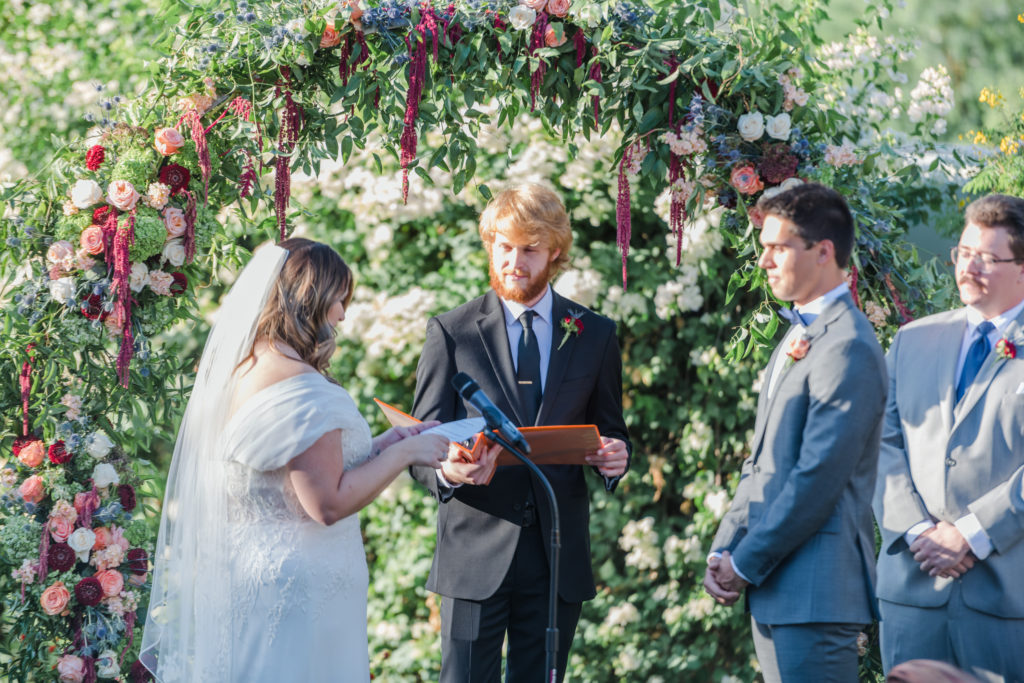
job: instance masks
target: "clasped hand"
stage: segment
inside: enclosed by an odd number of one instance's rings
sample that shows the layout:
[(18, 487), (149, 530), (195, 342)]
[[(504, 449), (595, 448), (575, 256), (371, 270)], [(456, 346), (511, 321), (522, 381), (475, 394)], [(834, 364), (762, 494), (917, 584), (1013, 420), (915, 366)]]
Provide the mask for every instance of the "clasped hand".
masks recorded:
[(708, 557), (708, 565), (703, 583), (706, 592), (720, 604), (728, 606), (733, 604), (737, 601), (748, 582), (741, 578), (733, 569), (729, 551), (725, 551), (721, 557), (714, 556)]
[(600, 436), (601, 448), (586, 458), (588, 464), (597, 468), (602, 475), (609, 478), (620, 477), (625, 473), (629, 462), (629, 454), (624, 441), (615, 438)]
[(445, 480), (452, 484), (486, 485), (490, 483), (496, 469), (498, 455), (503, 448), (498, 444), (492, 444), (483, 449), (478, 459), (474, 461), (469, 458), (467, 452), (453, 443), (448, 448), (448, 457), (443, 463), (441, 468)]
[(976, 560), (967, 541), (955, 525), (945, 521), (939, 521), (936, 525), (920, 534), (909, 549), (914, 556), (914, 560), (918, 562), (922, 571), (928, 572), (930, 576), (939, 576), (945, 578), (958, 578), (972, 568)]

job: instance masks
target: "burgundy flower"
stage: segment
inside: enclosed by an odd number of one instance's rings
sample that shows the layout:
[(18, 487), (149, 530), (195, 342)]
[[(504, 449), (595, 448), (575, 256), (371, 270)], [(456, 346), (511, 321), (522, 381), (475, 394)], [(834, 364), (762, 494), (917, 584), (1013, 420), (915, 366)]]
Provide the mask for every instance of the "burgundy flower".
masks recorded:
[(85, 606), (93, 606), (98, 604), (104, 596), (102, 586), (97, 578), (89, 576), (83, 579), (77, 583), (74, 589), (76, 600), (81, 604)]
[(89, 171), (97, 171), (103, 162), (105, 157), (105, 148), (100, 145), (95, 145), (88, 150), (86, 156), (86, 166)]
[(48, 456), (52, 463), (59, 465), (67, 463), (72, 457), (72, 453), (68, 452), (63, 441), (58, 440), (49, 447)]
[(182, 272), (173, 272), (172, 274), (173, 281), (169, 288), (170, 293), (175, 296), (181, 295), (187, 291), (188, 285), (188, 279)]
[(766, 181), (773, 184), (777, 184), (795, 176), (799, 161), (797, 157), (789, 152), (789, 146), (783, 143), (777, 143), (765, 146), (764, 155), (758, 163), (758, 169)]
[(108, 311), (104, 310), (101, 295), (93, 294), (81, 303), (81, 311), (84, 316), (91, 320), (98, 319), (102, 321), (106, 319), (109, 315)]
[(93, 224), (98, 225), (102, 225), (106, 220), (107, 214), (111, 208), (110, 206), (102, 206), (95, 209), (93, 213)]
[(130, 485), (126, 484), (120, 484), (117, 489), (118, 494), (122, 508), (126, 511), (132, 511), (136, 506), (136, 496), (134, 488)]
[(136, 660), (130, 667), (129, 678), (130, 683), (147, 683), (153, 680), (152, 673), (144, 666), (140, 660)]
[(26, 436), (21, 436), (16, 438), (12, 446), (12, 454), (17, 458), (24, 447), (36, 440), (37, 440), (35, 436), (30, 435)]
[(1008, 338), (1001, 338), (997, 343), (995, 348), (997, 356), (1002, 359), (1012, 359), (1016, 357), (1016, 347)]
[(145, 575), (148, 570), (148, 555), (145, 549), (139, 548), (131, 548), (126, 555), (126, 563), (129, 569), (133, 574), (140, 575)]
[(47, 564), (50, 570), (54, 570), (60, 572), (68, 571), (74, 566), (76, 559), (76, 554), (67, 543), (54, 543), (49, 546), (47, 560)]
[(160, 182), (171, 187), (172, 194), (177, 194), (186, 188), (191, 180), (190, 173), (187, 168), (177, 164), (169, 164), (160, 169), (159, 178)]

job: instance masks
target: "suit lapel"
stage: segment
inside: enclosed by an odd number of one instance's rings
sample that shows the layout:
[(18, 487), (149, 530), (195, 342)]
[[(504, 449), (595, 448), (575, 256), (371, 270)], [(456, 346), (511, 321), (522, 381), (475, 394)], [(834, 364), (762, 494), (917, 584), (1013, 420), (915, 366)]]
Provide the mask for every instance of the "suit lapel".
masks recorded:
[(940, 412), (946, 433), (950, 433), (954, 423), (954, 414), (958, 408), (956, 400), (957, 366), (964, 331), (966, 324), (966, 309), (964, 308), (933, 335), (928, 336), (926, 340), (934, 344), (933, 348), (920, 350), (924, 355), (934, 357), (936, 370), (933, 376), (936, 383), (935, 396), (939, 397)]
[(757, 406), (754, 436), (752, 442), (752, 453), (756, 456), (759, 452), (766, 424), (769, 404), (771, 399), (769, 394), (770, 382), (776, 362), (785, 362), (779, 357), (783, 355), (782, 346), (787, 334), (783, 336), (783, 342), (779, 343), (774, 350), (766, 367), (762, 381), (762, 386)]
[[(954, 428), (972, 409), (985, 395), (991, 382), (1008, 363), (998, 355), (994, 345), (985, 360), (975, 380), (969, 387), (962, 400), (956, 407), (954, 411)], [(1010, 322), (999, 338), (1005, 338), (1017, 344), (1021, 344), (1021, 315), (1018, 318)]]
[(568, 315), (570, 304), (569, 300), (559, 295), (552, 290), (552, 333), (548, 369), (545, 381), (541, 404), (538, 413), (536, 424), (544, 424), (551, 409), (557, 394), (557, 390), (563, 379), (575, 346), (577, 342), (576, 335), (570, 335), (565, 344), (558, 348), (561, 343), (563, 332), (560, 326), (560, 321)]
[(501, 388), (507, 403), (512, 409), (520, 425), (524, 424), (520, 411), (519, 399), (517, 392), (517, 380), (506, 329), (504, 309), (497, 295), (491, 289), (486, 296), (480, 310), (480, 316), (476, 322), (482, 345), (496, 374), (497, 383)]

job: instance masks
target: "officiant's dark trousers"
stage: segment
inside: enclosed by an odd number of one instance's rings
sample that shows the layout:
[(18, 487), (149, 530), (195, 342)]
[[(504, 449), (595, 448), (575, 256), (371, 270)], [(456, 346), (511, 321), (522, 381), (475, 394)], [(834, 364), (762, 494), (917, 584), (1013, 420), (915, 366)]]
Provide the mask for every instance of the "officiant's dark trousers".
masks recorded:
[[(441, 604), (442, 638), (442, 663), (440, 683), (501, 683), (501, 647), (507, 631), (508, 639), (505, 682), (510, 683), (541, 683), (546, 680), (545, 661), (545, 636), (548, 612), (549, 566), (545, 548), (547, 542), (538, 523), (522, 527), (514, 556), (507, 574), (496, 592), (486, 600), (476, 601), (442, 597)], [(558, 669), (560, 682), (563, 678), (582, 603), (568, 603), (559, 599), (557, 616), (559, 632)]]

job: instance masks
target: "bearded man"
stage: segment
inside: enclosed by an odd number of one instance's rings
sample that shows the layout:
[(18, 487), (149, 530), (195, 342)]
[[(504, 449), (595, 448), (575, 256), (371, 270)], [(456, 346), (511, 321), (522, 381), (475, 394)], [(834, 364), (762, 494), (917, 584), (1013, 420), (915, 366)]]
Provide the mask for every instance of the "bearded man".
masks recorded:
[[(560, 199), (547, 188), (529, 183), (496, 194), (481, 215), (478, 230), (489, 255), (491, 292), (428, 321), (425, 345), (418, 365), (413, 414), (423, 420), (451, 421), (477, 413), (464, 403), (450, 384), (456, 373), (466, 372), (510, 419), (520, 426), (595, 424), (601, 435), (601, 448), (587, 458), (610, 493), (629, 467), (631, 447), (622, 413), (620, 353), (613, 322), (555, 293), (548, 283), (567, 263), (572, 237), (568, 216)], [(546, 680), (545, 653), (549, 579), (548, 547), (550, 510), (544, 491), (523, 466), (495, 467), (496, 447), (475, 462), (463, 462), (453, 455), (440, 470), (414, 467), (413, 474), (439, 502), (437, 544), (427, 588), (441, 595), (442, 683), (498, 683), (502, 674), (502, 646), (507, 636), (506, 682)], [(558, 673), (561, 681), (583, 602), (595, 596), (589, 541), (589, 497), (582, 465), (554, 465), (541, 467), (557, 495), (561, 526), (558, 609)]]

